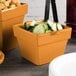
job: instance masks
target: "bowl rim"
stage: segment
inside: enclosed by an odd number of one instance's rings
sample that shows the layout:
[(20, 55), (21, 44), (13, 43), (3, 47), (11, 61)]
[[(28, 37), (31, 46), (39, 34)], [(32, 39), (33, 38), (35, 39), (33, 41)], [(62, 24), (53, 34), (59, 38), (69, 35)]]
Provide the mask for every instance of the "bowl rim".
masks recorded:
[[(66, 54), (57, 57), (49, 64), (49, 71), (51, 71), (53, 73), (57, 74), (57, 72), (59, 69), (56, 68), (56, 65), (57, 67), (60, 67), (61, 65), (64, 65), (69, 62), (72, 61), (72, 58), (74, 60), (74, 57), (76, 57), (76, 52)], [(68, 58), (68, 62), (66, 62)], [(57, 63), (60, 63), (60, 64)], [(60, 64), (62, 64), (60, 65)], [(60, 66), (59, 66), (60, 65)]]

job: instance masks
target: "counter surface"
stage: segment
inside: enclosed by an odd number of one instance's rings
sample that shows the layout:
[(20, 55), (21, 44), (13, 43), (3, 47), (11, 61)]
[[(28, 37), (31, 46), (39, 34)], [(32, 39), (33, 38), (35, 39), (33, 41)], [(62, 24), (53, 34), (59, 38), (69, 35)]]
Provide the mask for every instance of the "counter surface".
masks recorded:
[[(1, 66), (0, 64), (0, 76), (48, 76), (48, 64), (40, 66), (33, 65), (33, 64), (21, 58), (18, 51), (20, 50), (17, 48), (13, 50), (8, 53), (7, 53), (5, 61)], [(72, 38), (74, 39), (72, 39), (68, 42), (68, 46), (66, 48), (65, 53), (76, 52), (76, 39)]]

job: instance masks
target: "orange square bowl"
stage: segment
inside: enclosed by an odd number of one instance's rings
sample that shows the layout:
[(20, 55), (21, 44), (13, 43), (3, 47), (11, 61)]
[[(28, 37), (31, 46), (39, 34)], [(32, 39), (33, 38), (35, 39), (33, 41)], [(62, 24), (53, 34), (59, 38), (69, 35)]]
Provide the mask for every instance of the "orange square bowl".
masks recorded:
[(16, 8), (5, 11), (0, 11), (0, 49), (1, 49), (5, 50), (3, 49), (8, 50), (15, 48), (16, 48), (17, 43), (16, 39), (13, 34), (13, 28), (12, 30), (13, 25), (20, 23), (22, 23), (24, 18), (24, 15), (27, 14), (28, 8), (28, 7), (27, 3), (24, 3), (20, 6), (16, 7)]
[(43, 34), (40, 34), (38, 35), (25, 30), (26, 29), (21, 28), (23, 27), (23, 24), (19, 24), (15, 26), (14, 26), (13, 30), (14, 28), (14, 35), (17, 39), (19, 46), (21, 50), (20, 51), (22, 57), (28, 60), (37, 65), (40, 65), (48, 63), (54, 58), (62, 54), (64, 54), (64, 51), (66, 47), (68, 39), (72, 38), (71, 37), (71, 31), (72, 29), (71, 28), (66, 26), (66, 28), (60, 31), (47, 33)]

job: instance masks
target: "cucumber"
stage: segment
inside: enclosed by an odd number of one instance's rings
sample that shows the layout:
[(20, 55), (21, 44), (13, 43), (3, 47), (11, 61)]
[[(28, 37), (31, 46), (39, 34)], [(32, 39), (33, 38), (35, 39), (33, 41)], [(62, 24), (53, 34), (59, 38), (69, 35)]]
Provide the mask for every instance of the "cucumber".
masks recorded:
[(47, 30), (46, 33), (53, 32), (51, 30)]
[(43, 26), (45, 30), (45, 31), (49, 29), (48, 25), (46, 24), (48, 23), (44, 23)]
[(52, 29), (53, 31), (57, 31), (57, 27), (55, 26), (58, 24), (54, 23), (53, 22)]
[(58, 30), (62, 30), (63, 28), (61, 24), (57, 23), (57, 28)]
[(34, 27), (32, 26), (31, 25), (28, 29), (28, 31), (33, 32)]
[(47, 23), (50, 27), (52, 31), (57, 31), (56, 23), (52, 22), (48, 20)]
[(41, 34), (45, 33), (45, 30), (43, 26), (41, 25), (43, 24), (40, 24), (34, 27), (36, 28), (33, 29), (33, 33), (37, 34)]
[(51, 26), (54, 22), (51, 21), (49, 20), (48, 19), (47, 24)]
[(36, 23), (38, 23), (34, 20), (33, 20), (30, 25), (31, 26), (35, 26)]
[(48, 33), (54, 31), (65, 29), (64, 28), (61, 24), (53, 22), (49, 20), (46, 22), (40, 22), (33, 20), (32, 22), (28, 22), (28, 25), (26, 21), (26, 23), (24, 23), (24, 28), (29, 31), (34, 33), (35, 34), (39, 34)]
[(25, 21), (24, 25), (24, 29), (28, 30), (28, 28), (31, 27), (27, 25)]

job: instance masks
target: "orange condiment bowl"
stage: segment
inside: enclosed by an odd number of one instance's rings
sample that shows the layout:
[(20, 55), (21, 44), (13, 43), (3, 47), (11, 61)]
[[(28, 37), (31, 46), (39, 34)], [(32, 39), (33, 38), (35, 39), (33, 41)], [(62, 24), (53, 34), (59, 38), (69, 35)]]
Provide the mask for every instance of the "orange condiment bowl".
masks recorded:
[(3, 52), (1, 50), (0, 53), (0, 64), (2, 64), (4, 60), (5, 56)]

